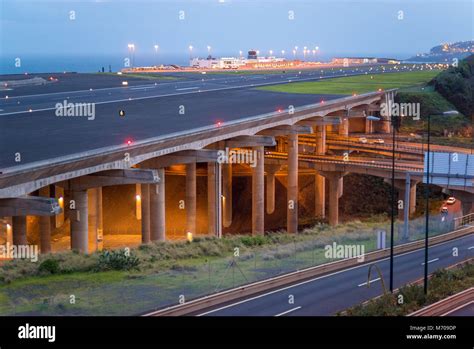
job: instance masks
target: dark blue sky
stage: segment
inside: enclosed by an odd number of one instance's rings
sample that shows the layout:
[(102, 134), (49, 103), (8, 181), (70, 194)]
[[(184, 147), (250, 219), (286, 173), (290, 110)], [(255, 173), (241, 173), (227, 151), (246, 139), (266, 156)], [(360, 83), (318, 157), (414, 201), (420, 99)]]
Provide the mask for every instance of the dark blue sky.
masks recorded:
[[(319, 46), (322, 56), (342, 54), (366, 55), (371, 54), (391, 54), (399, 56), (408, 56), (418, 52), (426, 52), (433, 46), (443, 42), (473, 39), (473, 0), (416, 0), (322, 1), (274, 0), (270, 1), (208, 0), (167, 1), (153, 0), (129, 1), (112, 0), (108, 1), (46, 1), (0, 0), (1, 40), (1, 52), (5, 57), (24, 54), (87, 55), (127, 54), (127, 44), (133, 42), (136, 46), (136, 56), (153, 54), (154, 43), (160, 44), (160, 55), (188, 55), (188, 45), (193, 44), (195, 53), (203, 56), (207, 53), (206, 45), (211, 45), (213, 54), (236, 54), (254, 47), (268, 54), (269, 48), (279, 53), (283, 48), (288, 52), (296, 45), (302, 48)], [(180, 10), (185, 11), (185, 20), (178, 19)], [(69, 20), (70, 11), (75, 11), (76, 20)], [(289, 11), (294, 11), (294, 20), (289, 19)], [(399, 11), (403, 11), (404, 19), (398, 20)]]

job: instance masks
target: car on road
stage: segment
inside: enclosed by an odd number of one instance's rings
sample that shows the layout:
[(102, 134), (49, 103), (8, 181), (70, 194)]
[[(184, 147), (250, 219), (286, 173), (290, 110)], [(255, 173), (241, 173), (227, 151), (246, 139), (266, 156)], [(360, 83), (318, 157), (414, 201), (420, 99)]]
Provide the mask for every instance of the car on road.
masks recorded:
[(384, 144), (384, 140), (379, 138), (380, 139), (376, 139), (372, 142), (375, 144)]
[(360, 139), (359, 137), (359, 142), (365, 144), (369, 143), (368, 142), (367, 138), (363, 137), (361, 137)]
[(443, 206), (441, 209), (441, 213), (447, 214), (448, 212), (449, 214), (449, 210), (447, 206)]
[(450, 205), (454, 204), (456, 202), (456, 198), (454, 197), (449, 197), (447, 201), (445, 202), (449, 205)]

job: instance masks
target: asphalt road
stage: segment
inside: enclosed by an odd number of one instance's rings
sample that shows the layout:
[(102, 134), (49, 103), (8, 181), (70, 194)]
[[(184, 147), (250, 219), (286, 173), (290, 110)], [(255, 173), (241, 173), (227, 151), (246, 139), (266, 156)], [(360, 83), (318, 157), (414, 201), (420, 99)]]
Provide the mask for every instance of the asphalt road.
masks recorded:
[[(367, 285), (369, 264), (359, 266), (312, 279), (223, 306), (197, 314), (203, 316), (329, 316), (379, 295), (383, 293), (382, 284), (376, 272), (373, 268), (369, 289)], [(443, 268), (474, 256), (474, 234), (434, 246), (430, 247), (428, 260), (430, 273), (438, 269)], [(395, 256), (394, 261), (394, 286), (397, 288), (407, 283), (423, 277), (424, 269), (424, 251), (423, 249)], [(376, 262), (381, 270), (387, 290), (389, 286), (389, 258)], [(454, 247), (459, 248), (459, 255), (455, 258), (452, 252)], [(294, 304), (289, 303), (289, 296), (294, 296)]]
[(474, 303), (470, 303), (466, 305), (453, 311), (448, 313), (447, 316), (474, 316)]
[[(289, 94), (255, 90), (254, 87), (270, 84), (287, 83), (291, 81), (307, 81), (340, 76), (382, 72), (382, 67), (360, 67), (342, 71), (338, 69), (319, 71), (302, 70), (300, 75), (297, 70), (281, 74), (230, 75), (224, 74), (172, 74), (182, 79), (174, 81), (139, 82), (132, 78), (93, 74), (69, 74), (65, 82), (59, 77), (59, 82), (41, 86), (23, 87), (0, 92), (0, 169), (116, 145), (179, 132), (245, 118), (286, 108), (291, 104), (296, 107), (341, 97), (336, 95)], [(65, 99), (69, 103), (95, 103), (95, 117), (90, 121), (87, 116), (56, 116), (55, 103), (63, 103)], [(124, 80), (130, 80), (134, 83), (127, 87), (116, 86)], [(21, 154), (21, 162), (14, 161), (17, 154)], [(118, 115), (121, 110), (125, 112), (125, 118)], [(389, 72), (394, 66), (384, 68)]]

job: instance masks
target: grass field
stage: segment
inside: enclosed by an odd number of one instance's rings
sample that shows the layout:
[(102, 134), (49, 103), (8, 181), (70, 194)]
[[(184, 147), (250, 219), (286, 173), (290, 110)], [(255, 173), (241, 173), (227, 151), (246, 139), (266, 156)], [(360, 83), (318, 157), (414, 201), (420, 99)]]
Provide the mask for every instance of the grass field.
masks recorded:
[(286, 84), (261, 87), (256, 89), (268, 91), (292, 93), (315, 94), (339, 94), (346, 95), (366, 93), (381, 89), (385, 90), (395, 88), (406, 88), (425, 84), (438, 74), (440, 70), (428, 70), (426, 71), (396, 73), (390, 73), (344, 77), (318, 81), (290, 83)]
[[(186, 300), (311, 266), (334, 261), (325, 257), (324, 246), (336, 242), (340, 244), (359, 244), (365, 246), (365, 252), (374, 251), (376, 243), (375, 229), (389, 230), (389, 221), (383, 217), (377, 218), (370, 221), (342, 224), (336, 227), (318, 225), (299, 234), (273, 234), (262, 237), (232, 237), (221, 239), (205, 239), (191, 243), (167, 243), (144, 245), (132, 251), (141, 261), (140, 269), (131, 271), (111, 271), (95, 272), (88, 269), (96, 263), (97, 254), (86, 256), (70, 252), (66, 252), (59, 256), (46, 256), (60, 261), (61, 272), (57, 274), (40, 274), (37, 270), (38, 266), (28, 261), (19, 261), (9, 266), (5, 265), (0, 271), (3, 275), (0, 284), (0, 315), (129, 315), (138, 314), (156, 308), (178, 303), (179, 297), (184, 296)], [(424, 217), (413, 222), (410, 241), (422, 238)], [(235, 247), (239, 247), (239, 254), (235, 257)], [(432, 235), (440, 233), (437, 226)], [(75, 303), (70, 303), (72, 295)]]

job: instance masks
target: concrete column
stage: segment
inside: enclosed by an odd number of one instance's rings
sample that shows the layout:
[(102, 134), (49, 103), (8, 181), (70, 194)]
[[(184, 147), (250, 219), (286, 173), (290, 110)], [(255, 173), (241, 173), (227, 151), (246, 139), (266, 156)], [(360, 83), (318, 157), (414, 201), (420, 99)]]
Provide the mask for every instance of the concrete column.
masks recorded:
[(223, 223), (224, 227), (229, 227), (232, 223), (232, 164), (222, 164), (222, 170), (223, 192)]
[(150, 237), (151, 241), (165, 241), (166, 237), (165, 210), (165, 168), (157, 169), (160, 182), (158, 185), (150, 184), (150, 189), (149, 193), (150, 199)]
[(142, 243), (149, 243), (150, 241), (150, 184), (141, 184), (141, 225), (142, 239)]
[(100, 250), (101, 248), (101, 243), (103, 239), (103, 219), (102, 196), (102, 188), (102, 187), (89, 189), (88, 193), (89, 203), (88, 207), (89, 211), (89, 245), (93, 247), (95, 251)]
[(264, 146), (258, 146), (253, 148), (256, 152), (256, 166), (252, 168), (252, 235), (264, 235), (264, 167)]
[(339, 128), (338, 132), (340, 136), (348, 136), (349, 132), (349, 119), (346, 117), (342, 117), (341, 120), (341, 124), (339, 124)]
[(317, 173), (316, 172), (314, 179), (315, 177), (315, 217), (323, 219), (324, 217), (325, 219), (325, 178), (319, 174)]
[(53, 225), (53, 229), (56, 228), (61, 227), (64, 223), (65, 219), (64, 208), (65, 197), (64, 199), (64, 189), (60, 187), (56, 186), (55, 189), (55, 196), (58, 200), (60, 205), (63, 210), (63, 212), (55, 216), (55, 221), (56, 223), (54, 227)]
[(403, 203), (403, 208), (407, 204), (405, 198), (406, 194), (406, 190), (403, 188), (397, 188), (398, 190), (398, 196), (397, 207), (396, 205), (398, 212), (398, 219), (402, 221), (404, 220), (404, 209), (399, 209), (398, 206), (398, 202), (400, 202), (400, 199)]
[(186, 232), (192, 233), (194, 235), (196, 232), (196, 201), (197, 203), (196, 194), (196, 163), (194, 162), (186, 165), (186, 195), (185, 199), (186, 215)]
[(13, 241), (12, 222), (12, 217), (5, 217), (3, 218), (7, 221), (6, 228), (6, 243), (10, 244), (8, 245), (13, 245)]
[(288, 172), (287, 195), (287, 233), (297, 233), (298, 229), (298, 134), (288, 134)]
[[(47, 216), (39, 216), (39, 224), (40, 246), (40, 250), (42, 254), (51, 252), (51, 225), (52, 221), (51, 217)], [(50, 190), (49, 185), (40, 189), (39, 190), (39, 196), (46, 197), (50, 197)]]
[(329, 224), (332, 226), (339, 224), (339, 195), (340, 181), (341, 175), (337, 174), (332, 174), (329, 178)]
[(373, 133), (373, 127), (372, 120), (366, 118), (365, 121), (365, 132), (366, 134), (370, 134)]
[(265, 169), (267, 174), (266, 179), (266, 210), (267, 214), (271, 214), (274, 212), (275, 208), (275, 196), (276, 172), (280, 169), (280, 165), (265, 165)]
[(27, 217), (25, 216), (13, 216), (12, 218), (13, 240), (13, 244), (16, 245), (27, 245), (27, 228), (26, 221)]
[(341, 198), (343, 194), (343, 187), (344, 181), (342, 176), (339, 180), (338, 187), (338, 197)]
[(216, 219), (217, 221), (216, 212), (216, 188), (215, 184), (216, 178), (216, 164), (213, 162), (208, 162), (208, 179), (207, 183), (208, 187), (208, 233), (211, 235), (216, 235)]
[(413, 181), (412, 180), (410, 187), (410, 202), (409, 211), (410, 215), (414, 214), (416, 210), (416, 197), (417, 183)]
[(71, 211), (71, 249), (76, 250), (83, 253), (88, 253), (88, 195), (87, 190), (82, 190), (78, 191), (74, 190), (72, 192), (72, 198), (74, 201), (75, 209)]
[(315, 129), (316, 150), (316, 154), (319, 155), (324, 155), (326, 152), (326, 126), (322, 125), (323, 126), (316, 126)]

